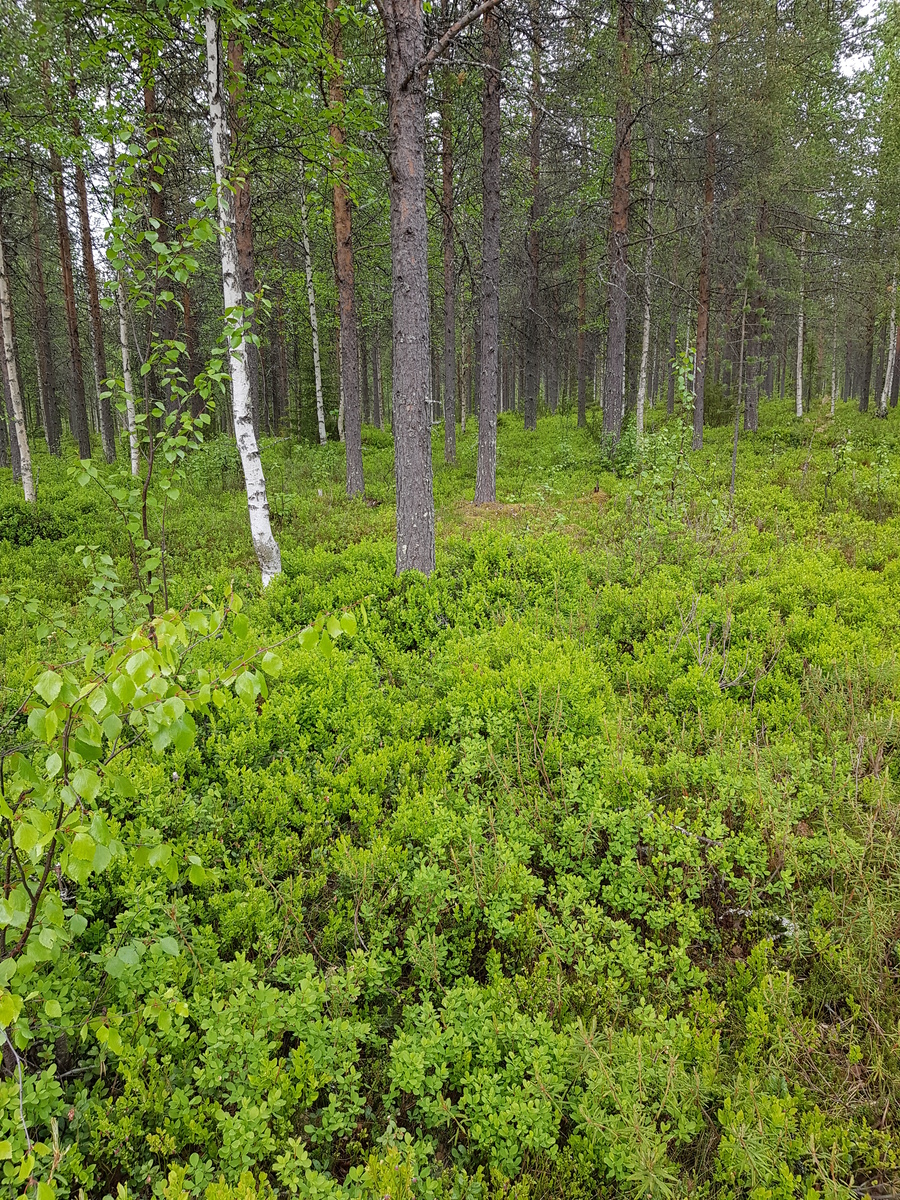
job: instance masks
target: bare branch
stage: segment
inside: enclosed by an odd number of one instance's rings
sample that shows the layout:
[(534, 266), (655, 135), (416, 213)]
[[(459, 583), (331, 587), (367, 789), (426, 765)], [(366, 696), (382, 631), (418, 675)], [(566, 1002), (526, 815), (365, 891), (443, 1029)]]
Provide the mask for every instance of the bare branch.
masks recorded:
[(406, 89), (415, 78), (424, 76), (430, 68), (445, 51), (456, 37), (470, 25), (496, 7), (500, 0), (483, 0), (483, 2), (475, 7), (449, 27), (428, 53), (421, 59), (405, 78), (402, 84), (402, 90)]

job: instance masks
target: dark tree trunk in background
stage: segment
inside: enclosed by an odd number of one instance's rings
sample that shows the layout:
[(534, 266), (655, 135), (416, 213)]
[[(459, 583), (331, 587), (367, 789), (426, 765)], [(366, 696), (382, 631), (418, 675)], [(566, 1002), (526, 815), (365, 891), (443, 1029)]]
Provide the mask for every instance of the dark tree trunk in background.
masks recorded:
[(369, 378), (368, 348), (365, 325), (360, 324), (358, 341), (359, 345), (362, 420), (364, 424), (372, 424)]
[(456, 460), (455, 377), (456, 371), (456, 289), (454, 212), (453, 124), (452, 89), (450, 72), (446, 71), (444, 76), (441, 112), (442, 221), (444, 291), (444, 335), (443, 358), (444, 384), (444, 457), (446, 463), (453, 464)]
[(373, 412), (372, 417), (374, 426), (379, 429), (383, 427), (382, 404), (382, 389), (379, 327), (377, 321), (373, 330), (373, 354), (372, 358), (373, 390)]
[(875, 313), (874, 306), (870, 303), (867, 316), (865, 354), (859, 402), (859, 412), (868, 412), (869, 399), (871, 387), (874, 351), (875, 327)]
[(79, 458), (88, 460), (91, 456), (91, 448), (77, 310), (72, 264), (71, 243), (63, 181), (63, 168), (59, 154), (52, 149), (50, 155), (62, 279), (71, 373), (69, 392), (69, 415), (71, 432), (78, 445)]
[[(148, 184), (152, 181), (155, 186), (148, 187), (150, 216), (160, 242), (169, 242), (169, 232), (166, 213), (165, 196), (169, 175), (164, 162), (160, 163), (158, 146), (149, 150), (147, 169)], [(143, 65), (144, 81), (142, 93), (147, 141), (156, 140), (158, 144), (165, 135), (164, 122), (158, 111), (156, 88), (146, 60)], [(169, 342), (175, 338), (176, 328), (174, 309), (167, 301), (158, 305), (159, 321), (158, 338), (163, 342)], [(165, 402), (170, 411), (175, 407), (170, 388)], [(154, 370), (150, 377), (156, 387)]]
[(397, 531), (396, 564), (398, 574), (411, 569), (430, 575), (435, 568), (435, 525), (430, 431), (426, 409), (430, 368), (428, 274), (428, 241), (425, 187), (425, 127), (424, 82), (417, 70), (424, 48), (422, 0), (381, 0), (385, 26), (390, 158), (390, 201), (393, 314), (393, 358), (392, 415), (395, 443), (396, 510)]
[[(362, 418), (360, 400), (355, 291), (355, 276), (350, 198), (346, 183), (346, 164), (343, 157), (344, 136), (343, 119), (344, 93), (343, 77), (339, 68), (332, 76), (329, 83), (329, 99), (332, 111), (340, 115), (331, 124), (334, 218), (340, 315), (340, 368), (344, 406), (344, 433), (346, 460), (346, 490), (349, 497), (364, 494), (364, 485), (361, 434)], [(339, 0), (327, 0), (331, 48), (336, 64), (343, 63), (342, 24), (335, 14)]]
[(616, 445), (620, 439), (625, 407), (625, 360), (627, 325), (627, 265), (631, 172), (631, 140), (632, 118), (630, 94), (630, 49), (632, 17), (632, 0), (619, 0), (618, 15), (619, 70), (610, 223), (610, 264), (608, 333), (603, 395), (603, 436), (609, 444)]
[(190, 408), (192, 417), (198, 417), (205, 406), (203, 399), (194, 384), (200, 371), (200, 352), (197, 326), (190, 287), (185, 286), (182, 293), (184, 336), (187, 352), (186, 376), (190, 394)]
[(711, 290), (710, 263), (712, 246), (716, 137), (711, 101), (706, 144), (706, 156), (698, 297), (695, 382), (692, 449), (699, 450), (703, 445), (705, 382), (708, 363), (708, 350)]
[(586, 293), (586, 259), (587, 255), (586, 240), (583, 235), (579, 243), (578, 308), (577, 355), (577, 427), (584, 427), (586, 423), (587, 351), (586, 340), (587, 304)]
[(270, 339), (272, 358), (273, 432), (278, 435), (287, 427), (290, 403), (287, 345), (284, 316), (284, 297), (279, 285), (274, 298), (270, 329)]
[(540, 230), (541, 205), (540, 188), (541, 131), (543, 110), (542, 103), (540, 6), (539, 0), (529, 0), (530, 31), (532, 46), (532, 69), (530, 99), (530, 183), (531, 187), (527, 252), (525, 297), (523, 414), (525, 430), (536, 430), (540, 377), (540, 349), (539, 326), (541, 237)]
[(33, 185), (30, 192), (30, 205), (32, 229), (32, 280), (34, 291), (34, 317), (35, 345), (41, 415), (48, 450), (51, 455), (59, 456), (61, 452), (61, 431), (55, 385), (50, 330), (50, 314), (46, 288), (40, 227), (40, 215), (36, 189)]
[(501, 124), (500, 83), (501, 50), (500, 31), (496, 9), (485, 14), (483, 25), (483, 49), (484, 77), (482, 110), (483, 124), (483, 235), (482, 258), (481, 355), (480, 367), (478, 456), (474, 500), (476, 504), (493, 502), (496, 498), (497, 426), (499, 355), (500, 293), (500, 128)]
[(668, 352), (667, 391), (667, 415), (674, 415), (676, 372), (675, 360), (677, 349), (677, 327), (678, 321), (677, 298), (673, 287), (670, 313)]

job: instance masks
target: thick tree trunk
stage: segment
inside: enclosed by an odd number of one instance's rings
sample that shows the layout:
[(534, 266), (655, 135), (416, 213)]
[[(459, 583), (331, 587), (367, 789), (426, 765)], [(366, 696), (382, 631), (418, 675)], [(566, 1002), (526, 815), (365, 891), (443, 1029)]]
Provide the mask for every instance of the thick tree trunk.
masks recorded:
[(655, 176), (654, 147), (652, 137), (648, 128), (646, 135), (648, 167), (647, 223), (648, 235), (644, 269), (644, 306), (641, 359), (636, 404), (636, 424), (638, 441), (642, 438), (644, 430), (644, 419), (647, 394), (652, 305), (652, 288), (653, 234), (653, 208)]
[(456, 459), (455, 377), (456, 371), (456, 286), (454, 212), (453, 124), (452, 90), (449, 71), (444, 76), (441, 108), (442, 222), (444, 293), (444, 334), (443, 357), (444, 385), (444, 457), (447, 464), (454, 464)]
[(346, 162), (343, 156), (344, 137), (343, 118), (344, 95), (342, 74), (343, 50), (340, 19), (334, 16), (339, 0), (327, 0), (329, 32), (332, 53), (338, 68), (329, 80), (329, 99), (332, 112), (339, 114), (331, 123), (334, 220), (336, 248), (336, 266), (340, 313), (340, 371), (344, 418), (344, 436), (346, 463), (346, 490), (349, 497), (364, 494), (364, 482), (361, 435), (362, 419), (360, 401), (355, 290), (355, 275), (350, 197), (346, 183)]
[(607, 349), (605, 360), (603, 399), (603, 436), (607, 444), (616, 445), (620, 439), (625, 407), (625, 359), (627, 328), (627, 266), (631, 173), (631, 139), (632, 117), (630, 93), (630, 45), (633, 13), (631, 0), (618, 0), (618, 21), (619, 69), (610, 223), (610, 260)]
[(478, 504), (494, 502), (496, 498), (497, 428), (500, 322), (500, 94), (501, 42), (497, 12), (493, 9), (485, 15), (483, 23), (483, 47), (484, 77), (482, 107), (483, 133), (483, 236), (482, 259), (481, 356), (480, 366), (478, 455), (474, 501)]
[(883, 384), (880, 396), (877, 415), (883, 418), (887, 418), (888, 408), (896, 365), (895, 356), (895, 349), (897, 337), (897, 279), (895, 271), (891, 287), (891, 301), (890, 320), (888, 332), (888, 345), (887, 360)]
[(525, 430), (536, 430), (540, 376), (540, 346), (539, 329), (541, 236), (540, 231), (541, 208), (540, 175), (542, 115), (542, 38), (540, 26), (540, 0), (529, 0), (529, 11), (532, 58), (532, 67), (530, 97), (530, 195), (525, 297), (523, 414)]
[(59, 456), (61, 452), (61, 428), (55, 386), (50, 331), (50, 314), (46, 288), (40, 227), (40, 215), (36, 187), (32, 186), (30, 193), (30, 208), (32, 228), (32, 279), (34, 287), (34, 313), (35, 345), (41, 413), (48, 450), (51, 455)]
[(393, 328), (392, 416), (395, 444), (396, 509), (397, 534), (396, 563), (397, 573), (412, 569), (431, 575), (435, 566), (435, 526), (430, 433), (427, 410), (430, 366), (428, 282), (428, 242), (425, 189), (425, 132), (424, 81), (417, 68), (423, 56), (424, 28), (421, 0), (382, 0), (387, 46), (386, 62), (389, 118)]
[[(264, 588), (282, 571), (280, 551), (271, 530), (265, 480), (253, 425), (245, 339), (242, 328), (227, 330), (231, 336), (230, 356), (234, 428), (245, 480), (252, 539), (261, 571)], [(226, 313), (241, 306), (242, 296), (235, 228), (236, 219), (233, 192), (230, 185), (230, 139), (227, 121), (227, 92), (223, 75), (219, 33), (216, 15), (208, 9), (205, 15), (208, 96), (220, 226), (220, 246), (223, 286), (223, 297)]]
[(324, 445), (327, 440), (325, 420), (318, 324), (311, 251), (308, 230), (307, 204), (304, 186), (301, 182), (300, 195), (300, 207), (302, 238), (310, 324), (311, 328), (318, 433), (320, 444)]
[(795, 381), (795, 415), (798, 419), (803, 417), (803, 369), (805, 338), (805, 271), (806, 249), (806, 231), (802, 230), (800, 240), (800, 282), (798, 308), (798, 330)]
[(11, 292), (7, 272), (3, 241), (4, 234), (2, 220), (0, 216), (0, 328), (2, 332), (2, 348), (4, 381), (9, 404), (10, 441), (18, 451), (19, 469), (25, 500), (34, 503), (36, 496), (22, 398), (14, 346)]

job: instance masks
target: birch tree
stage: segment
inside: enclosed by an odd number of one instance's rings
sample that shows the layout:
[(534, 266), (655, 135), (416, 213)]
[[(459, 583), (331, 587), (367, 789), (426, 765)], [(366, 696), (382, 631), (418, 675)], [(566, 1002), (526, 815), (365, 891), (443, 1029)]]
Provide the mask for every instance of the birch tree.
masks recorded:
[(4, 235), (2, 219), (0, 214), (0, 322), (2, 326), (2, 352), (4, 356), (5, 380), (9, 390), (11, 423), (10, 436), (15, 438), (19, 456), (19, 466), (24, 496), (26, 501), (33, 503), (36, 497), (23, 405), (13, 341), (12, 301), (3, 243)]
[(234, 194), (230, 186), (230, 137), (226, 113), (227, 95), (223, 79), (220, 32), (216, 15), (212, 10), (205, 10), (205, 32), (208, 99), (220, 227), (219, 236), (226, 336), (229, 351), (233, 424), (244, 476), (252, 540), (265, 588), (281, 571), (280, 549), (272, 533), (265, 481), (257, 440), (254, 430), (246, 347), (246, 336), (236, 239)]

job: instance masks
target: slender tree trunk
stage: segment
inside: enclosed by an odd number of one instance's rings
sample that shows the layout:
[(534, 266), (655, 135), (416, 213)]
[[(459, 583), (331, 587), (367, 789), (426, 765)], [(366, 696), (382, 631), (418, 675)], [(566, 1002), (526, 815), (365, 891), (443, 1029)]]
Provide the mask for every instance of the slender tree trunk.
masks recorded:
[(251, 336), (245, 340), (247, 369), (250, 387), (252, 415), (255, 436), (259, 438), (261, 405), (260, 350), (254, 339), (259, 338), (259, 326), (255, 310), (256, 282), (252, 211), (252, 196), (249, 167), (246, 154), (247, 141), (246, 94), (243, 42), (233, 34), (228, 37), (227, 49), (228, 69), (228, 109), (227, 116), (230, 132), (235, 215), (235, 231), (242, 305)]
[(204, 401), (196, 387), (196, 380), (200, 370), (198, 332), (191, 289), (186, 284), (182, 291), (184, 337), (187, 353), (187, 370), (186, 375), (190, 398), (190, 408), (192, 417), (196, 419), (204, 409)]
[(716, 164), (716, 142), (714, 88), (711, 83), (706, 147), (704, 192), (697, 316), (696, 352), (692, 449), (699, 450), (703, 445), (703, 436), (705, 397), (705, 380), (707, 371), (711, 291), (711, 259), (714, 217), (714, 184)]
[(888, 348), (886, 369), (878, 407), (878, 417), (887, 418), (893, 378), (896, 369), (895, 354), (895, 349), (897, 337), (897, 277), (895, 271), (891, 287), (891, 300), (890, 321), (888, 335)]
[(385, 25), (390, 157), (390, 204), (392, 260), (393, 342), (392, 415), (395, 445), (396, 509), (397, 534), (396, 565), (398, 574), (411, 568), (430, 576), (435, 566), (435, 525), (430, 432), (427, 409), (430, 367), (428, 281), (428, 242), (425, 187), (425, 110), (424, 80), (418, 69), (424, 50), (424, 24), (421, 0), (382, 0), (381, 6)]
[(362, 420), (364, 424), (371, 424), (372, 420), (371, 409), (371, 399), (369, 385), (369, 362), (368, 345), (365, 326), (361, 322), (358, 333), (360, 382), (361, 386), (361, 400)]
[(609, 315), (603, 391), (603, 435), (608, 444), (616, 445), (620, 439), (625, 407), (625, 361), (627, 326), (627, 262), (631, 177), (631, 137), (632, 121), (630, 72), (632, 12), (632, 0), (618, 0), (618, 19), (619, 70), (610, 223)]
[(456, 359), (456, 287), (454, 213), (453, 112), (451, 75), (448, 70), (444, 75), (441, 108), (442, 217), (444, 291), (444, 335), (443, 358), (444, 380), (444, 457), (447, 464), (454, 464), (456, 459), (455, 381)]
[(537, 425), (540, 373), (540, 341), (539, 332), (541, 235), (540, 230), (541, 208), (540, 174), (542, 118), (543, 114), (542, 93), (542, 37), (540, 25), (540, 0), (529, 0), (532, 65), (530, 96), (530, 180), (531, 190), (528, 219), (529, 223), (526, 248), (527, 258), (525, 289), (524, 362), (523, 416), (525, 430), (535, 430)]
[(307, 204), (304, 185), (301, 181), (300, 200), (301, 226), (310, 323), (311, 329), (316, 401), (316, 409), (319, 441), (322, 446), (327, 440), (325, 420), (318, 324), (311, 251), (308, 230)]
[(859, 402), (859, 412), (868, 412), (872, 376), (875, 334), (875, 312), (873, 304), (870, 299), (867, 317), (866, 332), (865, 354)]
[(120, 273), (118, 278), (117, 301), (119, 324), (120, 349), (122, 362), (126, 412), (126, 428), (129, 441), (131, 472), (135, 478), (140, 475), (139, 447), (136, 424), (136, 412), (131, 368), (127, 322), (127, 304), (125, 290), (124, 276)]
[(483, 22), (483, 43), (484, 77), (482, 110), (483, 130), (483, 223), (480, 400), (477, 471), (474, 498), (476, 504), (495, 502), (496, 496), (497, 425), (500, 323), (500, 253), (501, 239), (500, 216), (500, 85), (501, 51), (500, 31), (496, 9), (485, 14)]
[(800, 240), (800, 283), (798, 313), (798, 332), (795, 382), (795, 415), (798, 419), (803, 417), (803, 364), (805, 341), (805, 270), (806, 248), (806, 231), (802, 230)]
[(644, 303), (642, 348), (636, 406), (636, 422), (638, 442), (642, 438), (644, 430), (644, 413), (647, 396), (648, 368), (650, 344), (651, 322), (653, 239), (653, 205), (655, 178), (654, 147), (652, 138), (648, 128), (646, 135), (648, 166), (647, 224), (648, 234), (644, 274)]
[[(252, 538), (265, 588), (281, 571), (281, 554), (271, 530), (265, 480), (253, 425), (245, 339), (242, 328), (230, 328), (231, 350), (232, 406), (235, 434), (244, 473)], [(225, 313), (241, 306), (242, 296), (238, 262), (234, 193), (230, 185), (230, 138), (227, 120), (227, 91), (223, 74), (217, 18), (211, 9), (205, 13), (208, 94), (220, 227), (220, 245)]]
[(71, 372), (69, 399), (70, 430), (77, 443), (80, 459), (91, 458), (91, 447), (84, 382), (84, 375), (79, 332), (77, 307), (72, 266), (71, 241), (63, 182), (63, 170), (61, 158), (55, 150), (51, 149), (50, 156), (56, 216)]
[(0, 318), (0, 382), (3, 394), (3, 404), (0, 408), (0, 438), (4, 445), (3, 466), (11, 466), (13, 485), (18, 484), (22, 482), (21, 461), (17, 439), (13, 408), (10, 375), (6, 356), (5, 339), (2, 333), (3, 324)]
[(891, 386), (890, 399), (890, 407), (895, 408), (898, 402), (898, 396), (900, 396), (900, 327), (899, 325), (895, 336), (894, 349), (894, 368)]
[(670, 315), (668, 357), (667, 388), (667, 414), (672, 417), (675, 408), (676, 362), (678, 318), (678, 243), (676, 243), (673, 259), (673, 272), (670, 293)]
[(343, 403), (347, 495), (351, 497), (364, 494), (364, 482), (361, 435), (362, 419), (359, 391), (355, 275), (350, 197), (346, 182), (347, 168), (343, 153), (344, 140), (343, 113), (344, 102), (342, 24), (335, 14), (339, 0), (327, 0), (331, 49), (337, 68), (329, 80), (329, 100), (332, 111), (339, 115), (329, 123), (332, 151), (333, 193), (336, 260), (340, 313), (340, 372)]
[(837, 358), (837, 329), (836, 296), (833, 301), (834, 314), (833, 327), (832, 360), (830, 403), (830, 414), (833, 419), (835, 411), (837, 389), (838, 365)]
[(36, 357), (42, 418), (48, 450), (51, 455), (59, 456), (61, 452), (61, 432), (54, 377), (52, 351), (50, 337), (50, 314), (44, 272), (40, 225), (40, 215), (36, 187), (33, 180), (30, 192), (30, 209), (32, 228), (32, 279), (34, 286), (34, 316)]
[(373, 423), (377, 429), (383, 428), (382, 399), (381, 356), (379, 326), (376, 320), (373, 331), (373, 350), (372, 361), (373, 383)]
[(587, 303), (586, 281), (587, 269), (586, 264), (587, 254), (586, 239), (582, 236), (579, 242), (578, 307), (577, 352), (577, 427), (586, 427), (587, 351), (586, 341)]
[(4, 382), (8, 391), (10, 426), (10, 443), (14, 442), (18, 451), (19, 469), (25, 501), (34, 502), (36, 497), (25, 419), (14, 346), (13, 329), (12, 302), (3, 244), (4, 236), (2, 217), (0, 213), (0, 327), (2, 331), (2, 350), (4, 366)]
[[(94, 258), (85, 175), (80, 165), (76, 162), (74, 172), (75, 188), (81, 238), (82, 258), (86, 280), (94, 374), (97, 393), (99, 421), (102, 447), (106, 461), (110, 463), (116, 459), (116, 427), (106, 382), (108, 373), (106, 364), (104, 331)], [(69, 77), (69, 94), (74, 106), (77, 96), (74, 72)], [(72, 116), (72, 131), (75, 138), (80, 140), (81, 132), (80, 120), (77, 115)]]
[(745, 288), (742, 304), (741, 315), (741, 326), (739, 360), (736, 397), (730, 484), (729, 493), (730, 500), (733, 504), (735, 492), (738, 445), (740, 429), (741, 407), (743, 384), (747, 307), (747, 289)]

